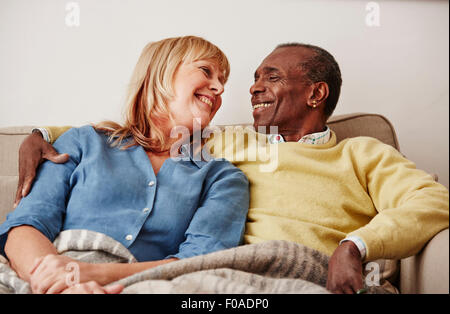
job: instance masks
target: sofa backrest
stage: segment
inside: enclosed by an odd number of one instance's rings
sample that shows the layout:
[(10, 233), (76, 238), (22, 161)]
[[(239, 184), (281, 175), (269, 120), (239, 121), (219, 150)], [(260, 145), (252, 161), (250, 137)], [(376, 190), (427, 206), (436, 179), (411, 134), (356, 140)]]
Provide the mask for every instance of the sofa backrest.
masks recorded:
[[(0, 224), (4, 222), (7, 214), (12, 210), (18, 181), (18, 152), (20, 145), (25, 137), (30, 134), (33, 126), (24, 126), (22, 127), (14, 127), (0, 128)], [(339, 115), (330, 118), (328, 124), (332, 130), (336, 132), (338, 141), (349, 137), (362, 136), (369, 136), (374, 137), (387, 144), (399, 149), (397, 138), (392, 124), (384, 117), (378, 114), (356, 113), (355, 114)]]
[(367, 136), (376, 138), (382, 142), (392, 146), (400, 151), (400, 148), (395, 130), (390, 121), (385, 117), (379, 114), (359, 113), (352, 113), (354, 114), (339, 115), (333, 116), (328, 120), (327, 124), (336, 134), (338, 142), (346, 138), (361, 136)]

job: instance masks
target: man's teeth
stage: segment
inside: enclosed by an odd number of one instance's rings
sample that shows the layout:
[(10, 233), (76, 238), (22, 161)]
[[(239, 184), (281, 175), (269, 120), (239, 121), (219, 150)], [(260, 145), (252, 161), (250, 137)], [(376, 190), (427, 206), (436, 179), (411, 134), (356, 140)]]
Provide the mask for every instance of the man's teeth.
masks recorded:
[(262, 104), (258, 104), (251, 106), (253, 107), (253, 111), (254, 110), (261, 107), (269, 107), (273, 104), (269, 103), (260, 103)]
[(198, 96), (199, 99), (203, 102), (207, 104), (211, 107), (213, 106), (213, 103), (212, 102), (208, 97), (204, 96)]

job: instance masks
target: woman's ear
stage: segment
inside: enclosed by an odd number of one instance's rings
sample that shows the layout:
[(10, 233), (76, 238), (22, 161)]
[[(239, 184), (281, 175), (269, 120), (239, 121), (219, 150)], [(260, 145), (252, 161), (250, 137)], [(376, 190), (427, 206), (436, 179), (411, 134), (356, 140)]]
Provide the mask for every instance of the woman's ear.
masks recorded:
[(316, 82), (318, 83), (313, 83), (312, 88), (312, 92), (307, 104), (312, 108), (323, 107), (327, 98), (328, 98), (329, 94), (329, 88), (327, 83), (323, 82)]

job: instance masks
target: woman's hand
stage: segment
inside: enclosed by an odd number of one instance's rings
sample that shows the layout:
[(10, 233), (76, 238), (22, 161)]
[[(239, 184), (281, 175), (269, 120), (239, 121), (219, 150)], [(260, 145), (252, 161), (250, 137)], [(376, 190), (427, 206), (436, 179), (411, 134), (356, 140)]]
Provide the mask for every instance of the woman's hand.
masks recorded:
[(29, 193), (36, 174), (36, 170), (41, 163), (46, 159), (56, 163), (63, 163), (67, 162), (69, 158), (69, 154), (58, 154), (51, 144), (47, 143), (43, 138), (41, 132), (35, 132), (25, 138), (20, 147), (19, 152), (19, 180), (14, 205), (14, 209), (18, 204), (23, 196), (24, 197)]
[(82, 282), (86, 282), (94, 279), (89, 277), (90, 271), (88, 271), (91, 264), (76, 261), (68, 257), (60, 255), (50, 254), (45, 256), (37, 258), (30, 272), (30, 285), (33, 293), (44, 294), (42, 293), (52, 294), (59, 293), (68, 288)]
[(122, 285), (118, 284), (103, 287), (96, 282), (95, 281), (91, 281), (89, 282), (78, 284), (76, 284), (62, 291), (62, 294), (117, 294), (121, 293), (124, 287)]

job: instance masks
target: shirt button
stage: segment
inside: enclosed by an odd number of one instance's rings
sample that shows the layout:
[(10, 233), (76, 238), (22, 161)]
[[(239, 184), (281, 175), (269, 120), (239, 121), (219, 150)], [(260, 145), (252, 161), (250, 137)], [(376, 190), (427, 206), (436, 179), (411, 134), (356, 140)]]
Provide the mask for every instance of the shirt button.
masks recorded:
[(150, 209), (148, 208), (144, 208), (143, 211), (143, 213), (147, 213)]
[(147, 184), (150, 186), (154, 186), (155, 185), (155, 181), (151, 181)]
[(128, 235), (124, 238), (129, 241), (131, 241), (133, 238), (133, 236), (129, 234), (130, 235)]

